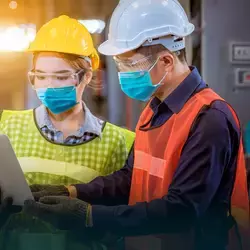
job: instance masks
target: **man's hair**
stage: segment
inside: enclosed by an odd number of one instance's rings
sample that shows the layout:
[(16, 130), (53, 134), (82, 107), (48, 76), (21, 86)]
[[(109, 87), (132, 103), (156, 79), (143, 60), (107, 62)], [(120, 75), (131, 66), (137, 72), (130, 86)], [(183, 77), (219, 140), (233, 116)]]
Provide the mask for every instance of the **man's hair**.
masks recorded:
[(136, 51), (136, 52), (144, 55), (147, 56), (154, 55), (152, 56), (157, 57), (158, 53), (163, 52), (161, 51), (166, 51), (166, 50), (177, 57), (181, 63), (187, 63), (186, 54), (186, 50), (185, 48), (175, 52), (171, 52), (161, 44), (156, 44), (158, 45), (147, 46), (138, 48)]
[(183, 63), (187, 63), (186, 53), (186, 49), (185, 48), (179, 51), (178, 52), (178, 59)]

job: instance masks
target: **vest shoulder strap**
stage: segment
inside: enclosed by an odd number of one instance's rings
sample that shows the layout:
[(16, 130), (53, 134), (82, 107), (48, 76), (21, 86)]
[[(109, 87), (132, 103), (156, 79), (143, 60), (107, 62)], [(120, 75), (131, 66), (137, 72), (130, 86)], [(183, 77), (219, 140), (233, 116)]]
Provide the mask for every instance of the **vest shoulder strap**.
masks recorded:
[(1, 110), (0, 113), (0, 121), (3, 121), (8, 119), (9, 117), (17, 115), (30, 114), (32, 115), (33, 113), (33, 109), (28, 109), (30, 110)]
[(107, 122), (104, 129), (107, 128), (114, 130), (118, 130), (116, 131), (123, 137), (124, 137), (126, 144), (127, 150), (130, 151), (134, 142), (135, 138), (135, 132), (128, 130), (128, 129), (117, 126), (108, 122)]

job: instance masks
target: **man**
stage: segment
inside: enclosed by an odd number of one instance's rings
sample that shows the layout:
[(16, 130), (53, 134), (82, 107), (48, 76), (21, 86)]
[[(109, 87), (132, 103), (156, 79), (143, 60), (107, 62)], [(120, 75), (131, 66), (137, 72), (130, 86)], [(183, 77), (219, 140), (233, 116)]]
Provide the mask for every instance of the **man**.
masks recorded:
[[(71, 229), (77, 228), (84, 231), (89, 227), (123, 236), (133, 236), (154, 235), (161, 240), (162, 249), (224, 249), (228, 244), (228, 231), (232, 226), (240, 229), (247, 228), (249, 211), (246, 174), (239, 122), (233, 109), (204, 83), (196, 68), (188, 67), (185, 57), (185, 37), (193, 32), (194, 26), (190, 23), (181, 5), (175, 0), (162, 1), (128, 0), (120, 3), (113, 13), (110, 24), (109, 40), (100, 46), (99, 50), (102, 54), (114, 56), (119, 73), (119, 80), (123, 91), (132, 98), (143, 101), (149, 101), (140, 118), (136, 130), (136, 140), (124, 168), (106, 177), (99, 177), (88, 184), (73, 185), (67, 188), (70, 197), (60, 197), (59, 191), (64, 187), (38, 186), (34, 195), (39, 202), (27, 201), (24, 210), (52, 222), (59, 222)], [(237, 227), (231, 213), (239, 223)], [(240, 212), (240, 221), (236, 212)]]

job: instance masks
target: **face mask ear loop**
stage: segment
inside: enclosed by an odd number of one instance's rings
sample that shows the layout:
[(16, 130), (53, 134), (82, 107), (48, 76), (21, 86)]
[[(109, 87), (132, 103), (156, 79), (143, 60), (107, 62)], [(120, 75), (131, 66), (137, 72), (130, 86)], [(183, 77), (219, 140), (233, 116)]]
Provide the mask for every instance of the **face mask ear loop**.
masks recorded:
[[(160, 57), (159, 56), (153, 65), (152, 65), (148, 71), (150, 74), (150, 72), (155, 66), (159, 60)], [(168, 73), (169, 72), (166, 72), (160, 81), (156, 86), (161, 85), (162, 85), (162, 81), (164, 80)]]
[(167, 76), (168, 72), (166, 72), (161, 80), (157, 85), (164, 85), (162, 83), (166, 76)]
[(160, 57), (158, 57), (154, 64), (149, 68), (148, 72), (150, 72), (155, 66), (158, 62)]

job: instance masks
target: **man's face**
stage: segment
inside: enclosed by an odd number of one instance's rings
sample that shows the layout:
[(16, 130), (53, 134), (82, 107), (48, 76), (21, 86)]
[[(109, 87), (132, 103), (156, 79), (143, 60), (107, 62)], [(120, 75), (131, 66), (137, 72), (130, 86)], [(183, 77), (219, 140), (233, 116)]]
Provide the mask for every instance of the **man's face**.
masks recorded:
[(115, 61), (119, 72), (123, 72), (144, 71), (149, 71), (152, 83), (153, 85), (157, 84), (162, 81), (163, 78), (167, 71), (168, 70), (170, 70), (168, 63), (167, 65), (168, 61), (165, 57), (167, 56), (168, 57), (173, 55), (170, 52), (166, 51), (158, 53), (150, 53), (147, 51), (148, 47), (144, 47), (144, 48), (138, 50), (134, 50), (120, 55), (115, 57), (114, 58)]

